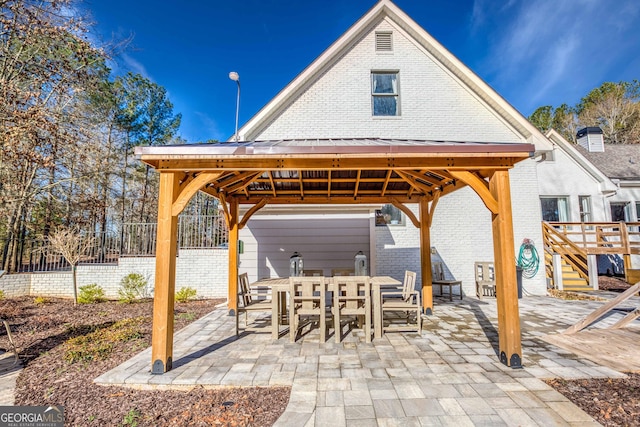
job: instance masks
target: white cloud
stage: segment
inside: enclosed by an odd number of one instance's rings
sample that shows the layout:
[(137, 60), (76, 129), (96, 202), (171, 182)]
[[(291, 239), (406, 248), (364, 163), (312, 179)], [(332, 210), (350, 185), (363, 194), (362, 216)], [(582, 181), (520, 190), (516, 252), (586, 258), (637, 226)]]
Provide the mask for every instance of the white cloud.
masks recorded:
[[(573, 103), (606, 80), (620, 81), (629, 78), (622, 74), (627, 64), (640, 55), (640, 38), (637, 29), (640, 25), (640, 3), (635, 0), (621, 0), (614, 3), (607, 0), (576, 0), (568, 1), (546, 0), (520, 1), (508, 8), (495, 9), (485, 5), (485, 0), (475, 0), (474, 5), (474, 23), (482, 24), (481, 30), (488, 32), (488, 39), (493, 40), (483, 64), (484, 74), (496, 88), (526, 114), (537, 106), (546, 104)], [(489, 17), (485, 8), (483, 13), (475, 10), (484, 4), (494, 15)], [(484, 12), (487, 19), (480, 22)]]
[(205, 138), (200, 138), (205, 140), (210, 139), (215, 139), (219, 141), (225, 141), (230, 135), (224, 135), (220, 129), (219, 125), (216, 120), (212, 118), (207, 114), (199, 111), (195, 111), (194, 114), (198, 121), (200, 125), (197, 133), (201, 135), (204, 134), (209, 135)]
[(154, 80), (147, 71), (144, 65), (140, 62), (126, 53), (122, 53), (121, 57), (124, 62), (126, 68), (134, 73), (139, 74), (152, 81)]

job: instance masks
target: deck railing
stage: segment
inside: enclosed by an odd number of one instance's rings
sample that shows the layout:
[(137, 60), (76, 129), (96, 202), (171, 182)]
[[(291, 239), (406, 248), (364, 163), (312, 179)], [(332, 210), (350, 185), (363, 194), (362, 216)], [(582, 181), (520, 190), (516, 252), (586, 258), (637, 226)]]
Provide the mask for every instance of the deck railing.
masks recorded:
[(640, 254), (640, 222), (613, 222), (609, 223), (601, 222), (577, 223), (555, 222), (543, 222), (543, 230), (551, 228), (559, 234), (564, 236), (587, 254), (594, 254), (598, 255), (611, 254)]
[[(588, 281), (587, 255), (625, 255), (625, 269), (631, 269), (630, 255), (640, 255), (640, 222), (610, 222), (569, 223), (563, 222), (543, 222), (543, 237), (545, 250), (551, 254), (555, 253), (560, 254), (561, 258), (584, 278)], [(547, 274), (551, 277), (551, 266), (547, 265)]]
[[(550, 223), (543, 222), (543, 238), (545, 250), (551, 254), (558, 253), (564, 261), (572, 267), (583, 278), (588, 280), (587, 252), (570, 239), (564, 234), (560, 232)], [(552, 278), (552, 267), (547, 264), (547, 275)]]

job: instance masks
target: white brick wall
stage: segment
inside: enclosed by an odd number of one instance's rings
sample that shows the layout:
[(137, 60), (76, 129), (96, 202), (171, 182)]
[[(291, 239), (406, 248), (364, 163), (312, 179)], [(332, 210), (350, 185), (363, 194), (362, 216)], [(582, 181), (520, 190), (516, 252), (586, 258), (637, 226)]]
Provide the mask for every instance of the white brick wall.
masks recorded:
[[(331, 67), (319, 77), (269, 124), (246, 135), (247, 139), (266, 139), (352, 137), (408, 138), (459, 141), (527, 142), (460, 82), (453, 77), (435, 60), (388, 20), (384, 20), (350, 49)], [(458, 279), (463, 281), (465, 293), (475, 294), (474, 261), (493, 261), (491, 214), (471, 188), (465, 188), (441, 199), (436, 209), (431, 230), (431, 239), (449, 270)], [(533, 239), (541, 256), (541, 219), (535, 162), (527, 159), (510, 172), (516, 257), (524, 237)], [(420, 272), (419, 231), (409, 222), (404, 227), (375, 227), (375, 266), (378, 274), (388, 274), (402, 280), (406, 269)], [(398, 70), (401, 117), (371, 117), (371, 70)], [(376, 54), (374, 50), (375, 30), (393, 31), (394, 50), (392, 54)], [(525, 291), (542, 295), (546, 290), (543, 265), (535, 277), (524, 282)]]
[[(385, 20), (381, 22), (375, 30), (393, 30), (394, 53), (378, 54), (374, 53), (374, 34), (373, 30), (361, 40), (332, 67), (323, 74), (273, 121), (260, 130), (255, 130), (243, 136), (247, 139), (331, 138), (357, 138), (366, 137), (427, 139), (457, 141), (518, 142), (523, 141), (478, 98), (455, 79), (407, 36)], [(370, 74), (372, 70), (395, 70), (399, 71), (400, 117), (372, 117)]]
[[(182, 249), (177, 260), (176, 271), (176, 291), (185, 286), (196, 289), (198, 297), (215, 298), (226, 298), (228, 285), (228, 251), (224, 249), (208, 249), (202, 250)], [(140, 273), (149, 281), (149, 293), (153, 292), (155, 273), (155, 256), (147, 258), (120, 258), (118, 265), (83, 265), (78, 267), (77, 273), (78, 287), (93, 283), (97, 284), (103, 288), (108, 298), (117, 298), (121, 279), (131, 273)], [(48, 273), (14, 274), (0, 278), (0, 289), (4, 290), (6, 296), (30, 295), (35, 296), (62, 297), (72, 297), (73, 293), (71, 272), (52, 272)]]
[(0, 288), (4, 293), (4, 297), (13, 297), (25, 295), (28, 295), (30, 291), (30, 287), (31, 283), (29, 274), (14, 274), (12, 275), (5, 275), (0, 278)]
[[(462, 281), (464, 293), (475, 296), (474, 261), (493, 261), (493, 240), (491, 224), (491, 215), (475, 192), (468, 187), (441, 198), (435, 210), (431, 231), (431, 245), (436, 248), (447, 268), (456, 279)], [(510, 173), (515, 246), (514, 250), (517, 257), (523, 238), (533, 239), (540, 258), (543, 257), (540, 208), (537, 196), (537, 185), (534, 160), (527, 160), (518, 164)], [(405, 226), (376, 227), (377, 274), (388, 274), (402, 280), (406, 269), (418, 272), (418, 282), (423, 283), (420, 273), (419, 230), (408, 220)], [(522, 280), (525, 293), (544, 294), (546, 291), (543, 258), (540, 267), (535, 278)], [(412, 209), (418, 217), (418, 205), (412, 205)]]
[(244, 254), (240, 255), (239, 273), (247, 272), (251, 281), (266, 277), (285, 277), (289, 275), (289, 258), (295, 252), (299, 252), (303, 257), (305, 270), (322, 269), (328, 276), (333, 268), (354, 268), (354, 256), (360, 250), (370, 259), (369, 211), (362, 213), (316, 213), (283, 215), (255, 214), (240, 232), (240, 239), (244, 241)]

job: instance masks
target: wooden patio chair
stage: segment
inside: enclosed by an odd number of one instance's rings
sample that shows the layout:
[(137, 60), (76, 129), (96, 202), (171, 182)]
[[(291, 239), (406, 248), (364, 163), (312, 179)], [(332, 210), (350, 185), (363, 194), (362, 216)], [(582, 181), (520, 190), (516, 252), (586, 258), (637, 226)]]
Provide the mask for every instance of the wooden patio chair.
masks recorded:
[(310, 270), (305, 269), (304, 271), (303, 269), (303, 276), (308, 277), (317, 277), (322, 276), (324, 275), (324, 271), (321, 269), (308, 269)]
[[(421, 303), (420, 294), (415, 288), (417, 273), (406, 270), (404, 280), (402, 293), (401, 297), (382, 295), (382, 303), (381, 307), (383, 323), (383, 331), (415, 331), (420, 334), (422, 329), (421, 320), (421, 314), (422, 308)], [(404, 323), (399, 325), (396, 321), (400, 319), (397, 315), (385, 318), (385, 312), (400, 312), (404, 313)], [(415, 323), (410, 322), (412, 316), (415, 316)], [(385, 319), (388, 321), (388, 326), (384, 326)]]
[(251, 289), (247, 273), (242, 273), (239, 277), (239, 288), (236, 318), (236, 336), (239, 336), (239, 321), (240, 313), (244, 313), (245, 322), (244, 330), (265, 332), (269, 332), (271, 331), (267, 328), (255, 326), (249, 326), (248, 319), (248, 313), (262, 312), (269, 313), (273, 318), (272, 307), (272, 302), (268, 294), (260, 292)]
[(301, 318), (318, 317), (318, 326), (320, 330), (320, 342), (326, 342), (326, 285), (325, 278), (321, 276), (315, 276), (311, 277), (290, 277), (289, 307), (290, 319), (290, 341), (294, 343), (299, 329), (304, 328), (309, 322), (301, 324)]
[(365, 342), (371, 343), (371, 284), (369, 276), (335, 276), (333, 280), (333, 305), (331, 309), (334, 319), (335, 337), (336, 343), (339, 343), (342, 337), (342, 320), (346, 317), (357, 320), (363, 328), (365, 333)]
[(333, 277), (338, 276), (354, 276), (355, 274), (355, 269), (351, 268), (341, 268), (337, 269), (333, 269), (331, 270), (331, 274)]
[(434, 262), (432, 266), (432, 284), (440, 286), (440, 296), (444, 296), (444, 287), (448, 288), (448, 292), (449, 300), (452, 301), (453, 299), (453, 288), (457, 286), (459, 287), (459, 295), (461, 300), (463, 299), (462, 282), (458, 280), (445, 278), (444, 264), (441, 262)]
[(485, 296), (490, 296), (495, 297), (496, 293), (495, 272), (495, 267), (493, 262), (475, 262), (474, 266), (475, 268), (476, 294), (479, 299), (481, 299)]

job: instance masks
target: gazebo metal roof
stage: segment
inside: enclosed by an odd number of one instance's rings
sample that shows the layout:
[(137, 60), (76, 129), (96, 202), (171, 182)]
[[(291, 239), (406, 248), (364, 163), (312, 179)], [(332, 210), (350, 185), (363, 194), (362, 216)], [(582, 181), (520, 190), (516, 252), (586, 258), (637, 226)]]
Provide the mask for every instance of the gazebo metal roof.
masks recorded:
[(437, 195), (447, 194), (465, 185), (460, 176), (460, 172), (472, 170), (478, 179), (485, 179), (494, 168), (511, 168), (514, 163), (530, 156), (535, 148), (530, 144), (364, 138), (351, 139), (304, 139), (232, 142), (227, 143), (140, 147), (135, 150), (144, 162), (161, 171), (179, 170), (185, 172), (182, 181), (193, 179), (198, 174), (205, 171), (220, 171), (219, 175), (212, 177), (201, 190), (217, 197), (222, 193), (227, 199), (236, 198), (242, 204), (255, 204), (267, 197), (270, 204), (287, 203), (331, 204), (336, 203), (387, 203), (391, 197), (402, 203), (416, 202), (420, 196), (432, 199)]

